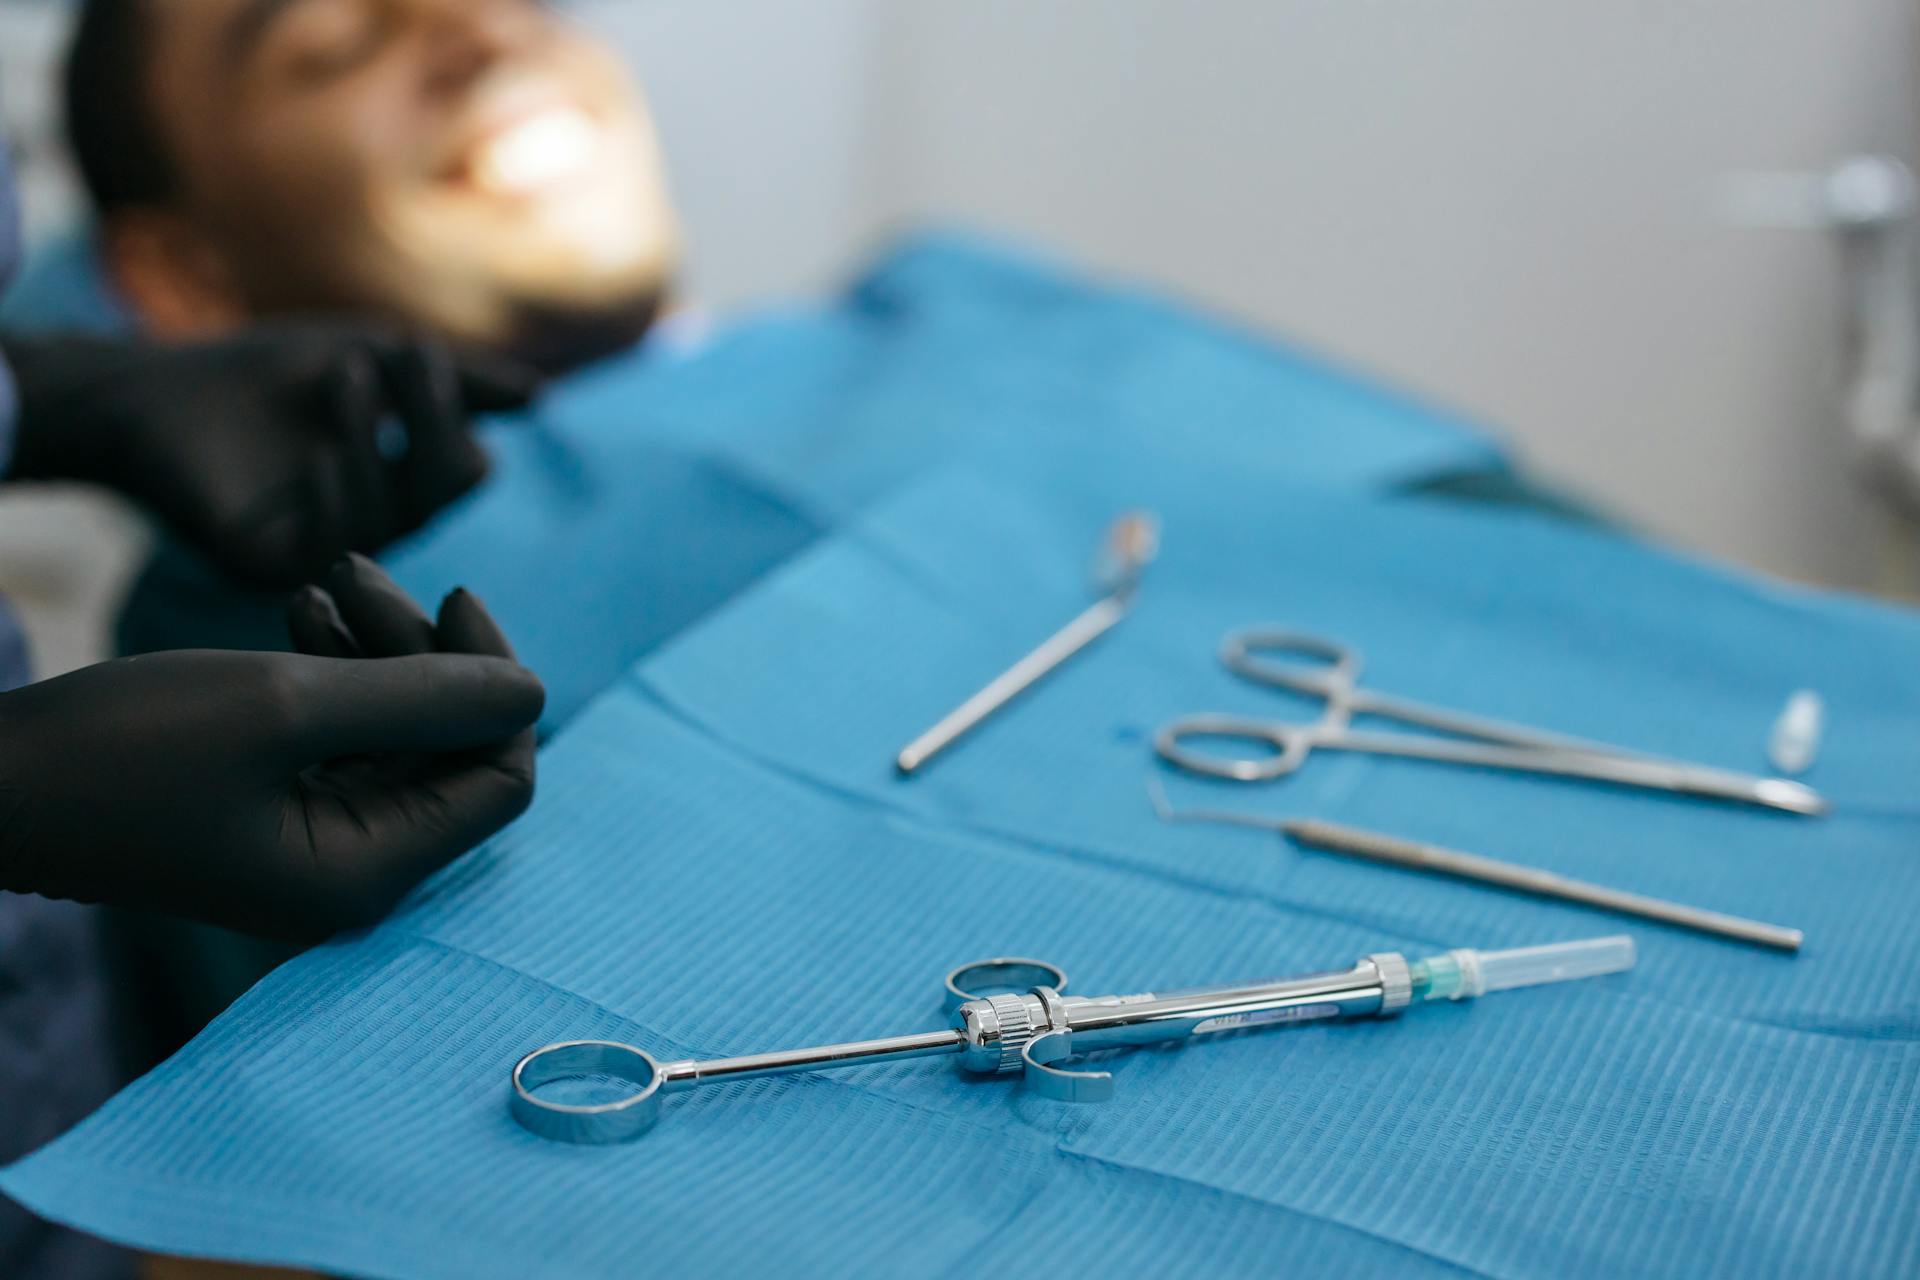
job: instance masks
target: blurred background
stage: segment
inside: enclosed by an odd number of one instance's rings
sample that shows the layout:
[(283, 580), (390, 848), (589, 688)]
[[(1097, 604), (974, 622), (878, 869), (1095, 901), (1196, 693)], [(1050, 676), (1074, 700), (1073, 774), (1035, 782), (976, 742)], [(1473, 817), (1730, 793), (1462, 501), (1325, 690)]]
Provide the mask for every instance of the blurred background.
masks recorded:
[[(881, 235), (908, 222), (961, 221), (1033, 240), (1097, 269), (1141, 279), (1482, 419), (1509, 439), (1538, 475), (1679, 546), (1803, 581), (1911, 594), (1920, 537), (1848, 443), (1861, 413), (1911, 419), (1913, 284), (1904, 165), (1916, 152), (1920, 23), (1911, 0), (1460, 0), (1442, 5), (1401, 0), (975, 0), (962, 6), (851, 0), (590, 0), (570, 6), (626, 48), (652, 94), (692, 239), (693, 293), (721, 310), (829, 289)], [(58, 0), (0, 0), (0, 82), (9, 134), (28, 161), (30, 234), (47, 234), (72, 216), (47, 81), (66, 23)], [(125, 534), (112, 512), (93, 512), (101, 540)]]

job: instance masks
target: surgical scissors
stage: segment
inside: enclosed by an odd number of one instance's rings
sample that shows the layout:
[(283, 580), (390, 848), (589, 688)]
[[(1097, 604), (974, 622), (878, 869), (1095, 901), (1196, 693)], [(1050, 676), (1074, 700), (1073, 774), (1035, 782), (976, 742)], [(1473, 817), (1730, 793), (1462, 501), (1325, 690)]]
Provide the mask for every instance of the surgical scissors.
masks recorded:
[[(1027, 1087), (1060, 1102), (1098, 1102), (1113, 1096), (1110, 1072), (1064, 1070), (1053, 1064), (1095, 1050), (1336, 1019), (1395, 1015), (1415, 1001), (1472, 999), (1488, 992), (1620, 972), (1633, 966), (1636, 954), (1630, 937), (1614, 936), (1507, 951), (1456, 950), (1411, 963), (1397, 951), (1366, 956), (1346, 971), (1170, 992), (1098, 997), (1066, 996), (1066, 972), (1045, 962), (1005, 957), (962, 966), (947, 975), (946, 990), (953, 1026), (946, 1030), (721, 1059), (660, 1062), (638, 1047), (614, 1041), (566, 1041), (539, 1048), (520, 1059), (511, 1072), (510, 1113), (534, 1134), (558, 1141), (595, 1144), (631, 1141), (655, 1125), (664, 1095), (708, 1083), (934, 1056), (958, 1055), (965, 1070), (987, 1074), (1022, 1072)], [(585, 1104), (555, 1102), (539, 1091), (558, 1080), (599, 1076), (635, 1087), (612, 1102)], [(1022, 985), (1042, 978), (1025, 993), (979, 994)]]
[[(1805, 815), (1826, 813), (1827, 803), (1818, 793), (1799, 783), (1689, 763), (1380, 693), (1360, 685), (1360, 653), (1337, 641), (1282, 628), (1254, 627), (1229, 633), (1221, 647), (1221, 662), (1242, 678), (1323, 700), (1326, 708), (1317, 722), (1300, 724), (1226, 714), (1195, 714), (1167, 724), (1156, 734), (1155, 749), (1166, 761), (1193, 773), (1245, 782), (1271, 781), (1297, 772), (1315, 749), (1349, 751), (1572, 777), (1739, 802)], [(1257, 756), (1232, 756), (1194, 749), (1190, 741), (1220, 738), (1256, 742), (1270, 749)], [(1355, 730), (1352, 719), (1364, 715), (1436, 731), (1435, 735)]]

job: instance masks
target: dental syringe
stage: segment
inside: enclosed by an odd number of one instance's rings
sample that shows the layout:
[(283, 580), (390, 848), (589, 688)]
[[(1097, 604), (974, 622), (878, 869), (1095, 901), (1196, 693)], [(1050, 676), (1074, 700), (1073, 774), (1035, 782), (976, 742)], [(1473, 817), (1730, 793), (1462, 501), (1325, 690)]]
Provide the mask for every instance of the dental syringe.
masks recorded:
[[(703, 1084), (930, 1056), (959, 1055), (964, 1069), (984, 1073), (1023, 1072), (1026, 1085), (1047, 1097), (1068, 1102), (1099, 1102), (1113, 1095), (1109, 1072), (1065, 1069), (1054, 1064), (1090, 1051), (1337, 1019), (1395, 1015), (1414, 1002), (1469, 999), (1495, 991), (1609, 974), (1632, 968), (1636, 956), (1631, 938), (1621, 935), (1505, 951), (1454, 950), (1411, 963), (1394, 951), (1367, 956), (1348, 970), (1273, 981), (1121, 996), (1065, 996), (1066, 972), (1043, 962), (1005, 957), (953, 970), (946, 983), (955, 1026), (947, 1030), (713, 1060), (659, 1062), (639, 1047), (612, 1041), (570, 1041), (546, 1046), (524, 1056), (512, 1070), (510, 1108), (522, 1125), (543, 1137), (578, 1143), (611, 1143), (635, 1138), (657, 1122), (663, 1095)], [(552, 1102), (538, 1091), (561, 1079), (606, 1076), (636, 1086), (636, 1091), (610, 1102), (587, 1105)], [(1025, 993), (976, 995), (975, 990), (1030, 984)]]

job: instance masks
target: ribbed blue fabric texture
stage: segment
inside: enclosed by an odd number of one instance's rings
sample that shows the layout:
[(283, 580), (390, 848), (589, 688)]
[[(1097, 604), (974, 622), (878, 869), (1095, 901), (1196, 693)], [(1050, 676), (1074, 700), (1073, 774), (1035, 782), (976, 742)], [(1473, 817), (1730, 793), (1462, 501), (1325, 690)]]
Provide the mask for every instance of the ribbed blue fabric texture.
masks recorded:
[[(761, 316), (732, 327), (690, 359), (647, 347), (556, 385), (535, 412), (487, 433), (496, 468), (489, 484), (382, 558), (398, 581), (426, 600), (463, 583), (482, 596), (550, 690), (544, 729), (555, 730), (645, 653), (875, 498), (954, 459), (1018, 482), (1054, 487), (1151, 477), (1192, 454), (1275, 483), (1373, 492), (1439, 474), (1501, 469), (1503, 456), (1485, 435), (1454, 418), (1182, 309), (973, 239), (925, 236), (894, 250), (833, 305)], [(200, 646), (275, 647), (285, 642), (282, 601), (241, 596), (177, 549), (155, 560), (129, 600), (120, 635), (127, 652)]]
[[(1090, 497), (1028, 501), (1001, 484), (947, 476), (889, 502), (678, 640), (597, 702), (544, 756), (540, 801), (521, 824), (429, 885), (393, 923), (287, 965), (179, 1056), (59, 1143), (0, 1176), (0, 1187), (47, 1215), (147, 1247), (394, 1277), (1035, 1273), (1578, 1276), (1912, 1275), (1920, 1264), (1920, 941), (1909, 925), (1919, 901), (1920, 621), (1902, 612), (1755, 583), (1628, 543), (1523, 517), (1293, 493), (1212, 476), (1187, 488), (1161, 477), (1168, 546), (1125, 625), (914, 781), (888, 773), (901, 742), (1086, 602), (1085, 558), (1109, 512)], [(1266, 789), (1168, 780), (1177, 799), (1342, 818), (1808, 929), (1807, 952), (1790, 958), (1487, 890), (1301, 853), (1259, 833), (1161, 825), (1143, 795), (1152, 727), (1189, 709), (1299, 710), (1220, 674), (1212, 653), (1224, 627), (1263, 618), (1326, 631), (1363, 647), (1382, 688), (1749, 769), (1788, 691), (1810, 683), (1829, 699), (1831, 736), (1814, 774), (1838, 812), (1816, 821), (1574, 783), (1330, 755)], [(1103, 1107), (1063, 1107), (935, 1059), (673, 1094), (658, 1130), (630, 1146), (595, 1150), (548, 1143), (519, 1130), (505, 1108), (507, 1068), (524, 1051), (555, 1038), (618, 1036), (664, 1056), (729, 1054), (938, 1027), (938, 974), (973, 957), (1019, 952), (1056, 960), (1089, 995), (1326, 969), (1375, 950), (1521, 945), (1626, 930), (1640, 942), (1641, 967), (1627, 975), (1408, 1011), (1400, 1020), (1314, 1025), (1114, 1056), (1120, 1097)]]
[(833, 307), (772, 315), (728, 331), (708, 352), (683, 365), (641, 374), (617, 364), (574, 381), (546, 412), (563, 429), (612, 419), (652, 438), (716, 452), (833, 517), (848, 517), (918, 475), (956, 463), (1043, 490), (1076, 482), (1089, 462), (1136, 477), (1203, 458), (1269, 482), (1375, 492), (1442, 474), (1504, 468), (1504, 453), (1480, 427), (1272, 339), (1248, 334), (1141, 290), (1090, 280), (1062, 265), (978, 237), (931, 233), (909, 239), (882, 256)]

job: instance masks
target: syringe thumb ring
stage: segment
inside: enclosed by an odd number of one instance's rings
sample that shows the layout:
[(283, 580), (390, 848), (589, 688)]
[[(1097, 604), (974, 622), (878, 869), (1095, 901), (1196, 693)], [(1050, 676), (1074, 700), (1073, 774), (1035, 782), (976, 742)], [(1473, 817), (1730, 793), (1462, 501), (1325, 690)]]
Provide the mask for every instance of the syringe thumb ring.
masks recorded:
[[(510, 1111), (521, 1126), (544, 1138), (578, 1144), (599, 1144), (628, 1141), (650, 1130), (659, 1119), (667, 1072), (655, 1058), (633, 1045), (607, 1041), (575, 1041), (549, 1045), (529, 1053), (516, 1064), (511, 1076)], [(536, 1096), (540, 1088), (561, 1080), (605, 1076), (633, 1086), (635, 1091), (608, 1103), (582, 1105), (559, 1104)]]

